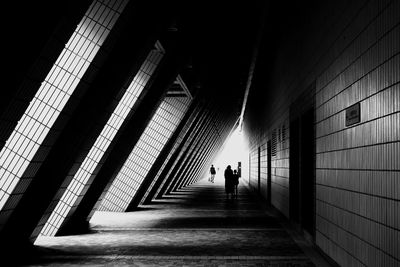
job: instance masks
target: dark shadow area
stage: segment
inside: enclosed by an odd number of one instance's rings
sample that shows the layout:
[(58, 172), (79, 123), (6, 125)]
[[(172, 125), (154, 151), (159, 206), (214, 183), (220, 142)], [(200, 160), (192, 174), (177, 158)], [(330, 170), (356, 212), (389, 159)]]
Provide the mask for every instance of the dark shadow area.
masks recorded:
[(157, 228), (161, 228), (165, 227), (170, 228), (195, 228), (199, 229), (204, 228), (281, 228), (280, 224), (273, 218), (260, 215), (260, 217), (254, 217), (246, 216), (248, 217), (236, 216), (224, 216), (222, 213), (221, 216), (215, 217), (186, 217), (172, 218), (164, 219), (151, 227)]
[(141, 211), (145, 211), (156, 210), (155, 208), (149, 207), (138, 206), (138, 207), (135, 208), (135, 209), (128, 211), (130, 212)]
[(171, 201), (159, 200), (153, 200), (151, 203), (151, 205), (178, 205), (178, 203), (176, 202)]
[[(59, 249), (47, 249), (40, 246), (36, 259), (39, 260), (42, 256), (67, 255), (75, 256), (80, 255), (108, 255), (121, 254), (122, 250), (124, 255), (159, 256), (202, 255), (210, 255), (227, 256), (231, 255), (242, 256), (254, 256), (258, 255), (269, 256), (275, 255), (286, 256), (299, 256), (303, 255), (301, 250), (290, 238), (285, 230), (262, 231), (256, 230), (245, 231), (235, 230), (229, 231), (217, 230), (182, 230), (178, 232), (173, 232), (166, 230), (160, 230), (155, 236), (153, 231), (143, 230), (139, 233), (135, 233), (132, 237), (138, 239), (134, 246), (123, 244), (117, 246), (113, 245), (106, 248), (102, 244), (66, 246)], [(153, 238), (152, 242), (138, 242), (147, 235)], [(178, 242), (171, 242), (167, 248), (164, 244), (165, 240), (174, 241), (180, 240)], [(123, 231), (116, 231), (114, 235), (124, 235)], [(196, 242), (193, 244), (192, 236)], [(227, 239), (226, 235), (232, 237)]]
[[(153, 201), (150, 205), (144, 205), (132, 212), (119, 213), (115, 220), (108, 218), (113, 214), (106, 213), (97, 217), (99, 221), (93, 222), (92, 234), (48, 238), (38, 243), (38, 253), (31, 263), (49, 266), (68, 264), (94, 263), (99, 264), (109, 261), (111, 257), (118, 255), (117, 260), (137, 262), (137, 257), (148, 262), (158, 265), (156, 257), (166, 257), (169, 261), (173, 256), (181, 259), (185, 256), (198, 257), (202, 256), (213, 257), (224, 257), (228, 256), (243, 257), (263, 257), (262, 263), (266, 263), (272, 257), (298, 265), (292, 266), (314, 266), (282, 225), (282, 217), (271, 207), (263, 208), (258, 201), (257, 196), (251, 195), (247, 188), (242, 185), (239, 190), (238, 199), (227, 200), (223, 184), (211, 184), (199, 182), (202, 186), (191, 187), (185, 192), (175, 193), (167, 198)], [(114, 261), (108, 264), (116, 264)], [(177, 266), (182, 266), (180, 262)]]

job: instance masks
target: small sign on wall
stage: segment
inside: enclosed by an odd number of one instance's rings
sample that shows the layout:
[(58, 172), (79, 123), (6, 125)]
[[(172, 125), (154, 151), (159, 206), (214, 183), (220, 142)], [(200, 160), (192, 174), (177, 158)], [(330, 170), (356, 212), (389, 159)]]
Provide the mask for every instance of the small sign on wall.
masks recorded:
[(361, 115), (360, 108), (360, 104), (359, 102), (347, 108), (345, 114), (345, 124), (346, 126), (350, 126), (352, 125), (360, 122)]

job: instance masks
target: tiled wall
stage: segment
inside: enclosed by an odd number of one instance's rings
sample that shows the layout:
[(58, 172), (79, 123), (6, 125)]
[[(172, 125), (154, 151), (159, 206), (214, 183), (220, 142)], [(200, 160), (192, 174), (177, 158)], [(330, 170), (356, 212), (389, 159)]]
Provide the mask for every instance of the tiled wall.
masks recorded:
[(200, 108), (198, 106), (185, 124), (183, 128), (180, 132), (179, 135), (172, 148), (169, 152), (162, 165), (159, 169), (157, 173), (154, 177), (150, 185), (146, 191), (140, 202), (140, 204), (144, 204), (144, 203), (148, 197), (148, 196), (153, 189), (154, 185), (158, 182), (160, 182), (160, 187), (164, 184), (158, 180), (164, 178), (160, 176), (163, 171), (165, 167), (171, 159), (171, 158), (181, 144), (184, 139), (184, 137), (187, 133), (191, 126), (195, 118), (198, 114), (200, 112)]
[(183, 157), (183, 161), (175, 175), (173, 175), (174, 182), (172, 182), (168, 189), (172, 191), (175, 189), (179, 188), (182, 182), (187, 180), (189, 178), (187, 175), (189, 170), (193, 169), (198, 162), (196, 162), (196, 158), (202, 156), (202, 149), (206, 148), (209, 141), (211, 140), (215, 125), (214, 122), (217, 116), (216, 112), (212, 112), (212, 115), (208, 119), (203, 129), (200, 129), (199, 133), (194, 139), (194, 141), (191, 146), (188, 146), (189, 150)]
[[(356, 37), (317, 79), (316, 110), (316, 214), (316, 223), (317, 227), (316, 242), (325, 252), (343, 266), (357, 265), (376, 266), (400, 266), (400, 260), (400, 135), (400, 89), (399, 85), (400, 71), (399, 41), (400, 37), (399, 14), (400, 6), (398, 1), (394, 1), (385, 7), (383, 1), (371, 1), (355, 20), (363, 24), (364, 28), (359, 32), (357, 26), (351, 24), (347, 30)], [(361, 117), (360, 123), (349, 127), (345, 127), (345, 109), (355, 103), (360, 103)], [(367, 9), (376, 7), (379, 3), (383, 6), (382, 10), (372, 11)]]
[(124, 164), (113, 183), (106, 193), (98, 210), (105, 211), (125, 211), (131, 201), (136, 194), (137, 190), (153, 164), (159, 155), (162, 149), (182, 119), (191, 101), (190, 97), (166, 97), (163, 101), (132, 151), (129, 157)]
[[(287, 119), (282, 121), (274, 126), (270, 134), (267, 134), (258, 141), (260, 152), (260, 162), (258, 162), (258, 147), (253, 148), (250, 153), (250, 166), (249, 185), (254, 191), (258, 191), (258, 175), (260, 176), (260, 189), (258, 193), (264, 198), (268, 198), (268, 164), (267, 144), (268, 140), (271, 140), (271, 150), (272, 154), (271, 161), (271, 203), (289, 218), (289, 124), (288, 115), (284, 115)], [(260, 167), (260, 173), (258, 174), (258, 164)]]
[[(289, 181), (289, 117), (282, 114), (289, 114), (289, 107), (309, 85), (315, 82), (316, 177), (316, 225), (315, 242), (318, 247), (341, 266), (400, 266), (400, 102), (399, 78), (400, 74), (400, 1), (371, 0), (367, 1), (336, 2), (329, 8), (323, 7), (318, 14), (326, 19), (311, 20), (303, 35), (302, 45), (297, 46), (298, 51), (289, 56), (285, 45), (281, 45), (278, 58), (291, 68), (286, 68), (284, 64), (276, 63), (276, 74), (268, 84), (268, 96), (265, 100), (263, 116), (253, 122), (248, 122), (247, 129), (252, 147), (263, 147), (268, 139), (279, 138), (277, 130), (285, 123), (287, 129), (286, 142), (277, 142), (276, 156), (272, 156), (272, 204), (288, 217)], [(345, 109), (356, 103), (360, 103), (361, 121), (355, 125), (345, 126)], [(261, 173), (262, 180), (266, 175), (262, 166)], [(260, 114), (256, 107), (254, 113)]]
[[(94, 58), (98, 54), (105, 55), (102, 46), (128, 1), (120, 0), (113, 3), (109, 2), (94, 1), (87, 11), (49, 72), (27, 108), (0, 153), (0, 163), (1, 167), (0, 174), (0, 216), (1, 226), (6, 222), (34, 177), (39, 168), (44, 161), (60, 130), (60, 125), (70, 117), (71, 110), (64, 110), (70, 104), (70, 109), (80, 98), (82, 93), (92, 81), (92, 77), (84, 76), (88, 73), (94, 74), (97, 70), (101, 57)], [(79, 93), (74, 94), (76, 88)]]
[(164, 53), (158, 42), (155, 48), (149, 54), (120, 100), (117, 106), (109, 118), (99, 136), (73, 177), (72, 181), (68, 184), (67, 188), (63, 187), (60, 188), (57, 196), (62, 195), (62, 197), (54, 199), (52, 205), (50, 205), (40, 222), (38, 228), (43, 227), (43, 222), (48, 220), (41, 231), (41, 235), (55, 235), (57, 231), (72, 207), (76, 205), (76, 202), (83, 190), (86, 186), (90, 177), (113, 140), (127, 116), (131, 111), (145, 86), (160, 62)]
[(161, 194), (166, 193), (161, 190), (165, 188), (169, 187), (171, 183), (172, 182), (168, 180), (169, 177), (175, 175), (171, 172), (175, 169), (180, 167), (181, 166), (177, 163), (184, 159), (181, 157), (185, 157), (185, 153), (189, 148), (189, 144), (194, 141), (193, 140), (197, 133), (201, 131), (201, 127), (205, 126), (204, 125), (205, 119), (206, 121), (208, 114), (207, 116), (208, 111), (202, 114), (199, 121), (197, 122), (193, 131), (186, 133), (190, 135), (189, 136), (185, 143), (184, 142), (178, 155), (174, 160), (174, 161), (171, 167), (164, 177), (161, 177), (163, 180), (156, 192), (155, 197), (159, 196)]
[[(271, 162), (271, 203), (287, 216), (289, 216), (289, 133), (288, 120), (286, 120), (273, 129), (271, 136), (272, 155)], [(264, 190), (262, 191), (266, 191), (266, 185)], [(285, 132), (283, 135), (283, 131)]]
[(215, 157), (220, 150), (223, 144), (223, 140), (226, 140), (234, 124), (236, 119), (235, 117), (231, 117), (228, 119), (224, 117), (221, 111), (216, 110), (215, 113), (218, 115), (210, 119), (210, 123), (209, 130), (206, 130), (198, 142), (198, 145), (194, 152), (192, 159), (187, 167), (188, 172), (184, 173), (183, 172), (182, 181), (179, 186), (186, 186), (195, 182), (199, 180), (209, 176), (209, 168), (213, 162)]
[(197, 165), (195, 170), (191, 175), (191, 183), (199, 180), (209, 175), (209, 168), (215, 159), (219, 152), (223, 146), (225, 140), (227, 139), (232, 128), (235, 123), (236, 118), (235, 117), (227, 119), (220, 115), (220, 116), (216, 118), (211, 136), (208, 141), (208, 147), (202, 151), (202, 157), (197, 161)]
[(257, 191), (258, 189), (258, 163), (259, 165), (258, 158), (258, 146), (256, 146), (251, 149), (249, 157), (250, 166), (249, 169), (249, 185), (253, 190)]
[(260, 193), (266, 200), (268, 197), (268, 189), (267, 191), (268, 183), (268, 163), (269, 165), (268, 158), (268, 154), (267, 139), (260, 147), (260, 185), (261, 191), (260, 189)]

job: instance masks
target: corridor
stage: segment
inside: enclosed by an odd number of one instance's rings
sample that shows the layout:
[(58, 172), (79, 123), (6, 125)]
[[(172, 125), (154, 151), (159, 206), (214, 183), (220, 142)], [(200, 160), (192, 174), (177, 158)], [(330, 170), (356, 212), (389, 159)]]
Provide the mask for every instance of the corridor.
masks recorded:
[[(47, 1), (3, 1), (2, 10), (11, 16), (3, 16), (3, 76), (0, 96), (0, 266), (24, 265), (33, 266), (294, 266), (399, 267), (400, 260), (400, 0), (310, 1), (203, 1), (60, 0)], [(227, 202), (222, 174), (228, 164), (241, 178), (239, 199)], [(217, 171), (216, 184), (206, 180), (212, 165)]]
[(92, 234), (55, 237), (39, 237), (36, 243), (41, 255), (32, 266), (65, 266), (78, 265), (93, 266), (97, 265), (134, 266), (324, 266), (324, 262), (308, 250), (305, 254), (298, 244), (303, 247), (307, 242), (295, 240), (283, 226), (285, 224), (272, 209), (264, 210), (252, 196), (244, 184), (239, 184), (239, 197), (234, 200), (226, 200), (222, 176), (217, 178), (214, 184), (205, 179), (155, 201), (150, 205), (139, 207), (137, 211), (124, 213), (108, 212), (96, 212), (91, 221)]

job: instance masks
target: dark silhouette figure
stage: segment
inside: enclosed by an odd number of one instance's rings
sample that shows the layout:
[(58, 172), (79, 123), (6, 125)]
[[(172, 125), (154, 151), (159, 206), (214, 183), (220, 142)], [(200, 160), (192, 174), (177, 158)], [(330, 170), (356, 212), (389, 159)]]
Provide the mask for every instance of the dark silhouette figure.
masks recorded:
[(210, 169), (210, 173), (211, 175), (209, 181), (212, 181), (210, 182), (214, 183), (214, 179), (215, 177), (216, 171), (213, 165), (211, 165)]
[(233, 180), (232, 178), (234, 194), (235, 198), (237, 198), (238, 194), (238, 189), (239, 179), (239, 175), (237, 171), (235, 169), (233, 172)]
[(225, 170), (224, 174), (225, 180), (225, 188), (227, 199), (231, 195), (233, 199), (234, 188), (233, 181), (233, 172), (230, 165), (229, 164)]

